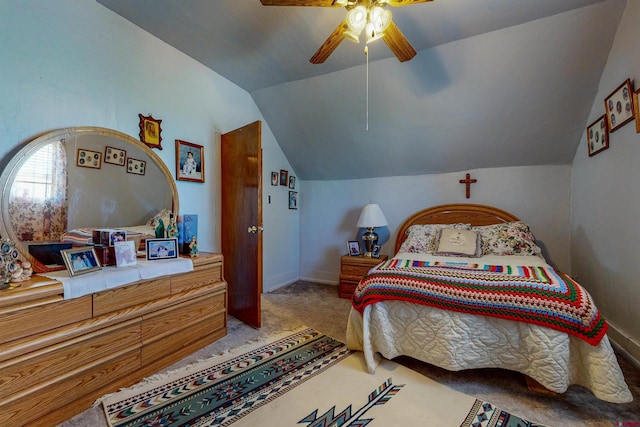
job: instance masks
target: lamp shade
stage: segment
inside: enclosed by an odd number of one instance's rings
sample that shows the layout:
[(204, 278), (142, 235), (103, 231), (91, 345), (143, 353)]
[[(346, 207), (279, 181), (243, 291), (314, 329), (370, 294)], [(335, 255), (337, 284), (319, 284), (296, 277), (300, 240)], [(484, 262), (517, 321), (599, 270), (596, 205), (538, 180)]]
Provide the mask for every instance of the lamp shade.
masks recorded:
[(363, 209), (358, 220), (356, 226), (360, 228), (367, 228), (380, 227), (388, 225), (388, 222), (381, 210), (378, 204), (367, 204)]

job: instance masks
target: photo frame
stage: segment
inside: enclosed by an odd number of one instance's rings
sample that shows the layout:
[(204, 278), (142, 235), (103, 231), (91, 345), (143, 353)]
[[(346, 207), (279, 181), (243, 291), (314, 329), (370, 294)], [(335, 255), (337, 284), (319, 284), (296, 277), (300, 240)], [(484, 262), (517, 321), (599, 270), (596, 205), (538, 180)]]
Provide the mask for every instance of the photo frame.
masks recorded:
[(138, 114), (140, 120), (139, 125), (140, 131), (139, 135), (142, 142), (151, 148), (156, 148), (162, 150), (163, 148), (161, 144), (162, 140), (161, 134), (162, 130), (161, 125), (162, 120), (158, 119), (154, 119), (151, 115), (145, 116), (141, 114)]
[(79, 148), (77, 151), (76, 166), (89, 168), (100, 169), (102, 162), (102, 154), (103, 153)]
[(295, 176), (289, 176), (289, 178), (288, 185), (290, 189), (294, 189), (295, 188), (296, 180)]
[(602, 115), (587, 127), (587, 136), (588, 154), (590, 157), (600, 152), (609, 148), (609, 139), (606, 115)]
[(104, 159), (105, 163), (114, 164), (114, 165), (123, 166), (125, 165), (126, 157), (126, 150), (119, 149), (112, 147), (106, 146), (105, 148)]
[(362, 254), (361, 255), (360, 243), (357, 241), (347, 241), (347, 245), (348, 253), (351, 256), (361, 256)]
[(273, 186), (277, 186), (279, 182), (278, 183), (279, 179), (278, 172), (273, 171), (272, 173), (271, 171), (271, 185)]
[(288, 197), (289, 203), (289, 209), (298, 209), (298, 192), (293, 191), (289, 191), (289, 199)]
[(137, 159), (129, 158), (127, 160), (127, 173), (129, 173), (139, 175), (145, 175), (146, 167), (146, 161), (141, 160)]
[(283, 186), (287, 186), (288, 184), (288, 171), (284, 170), (280, 170), (280, 185)]
[(60, 251), (65, 265), (71, 277), (99, 270), (102, 268), (95, 251), (92, 246), (84, 246), (79, 248), (65, 249)]
[(204, 147), (193, 143), (181, 140), (175, 140), (176, 148), (176, 180), (204, 183), (205, 179), (204, 158)]
[(119, 241), (114, 243), (114, 249), (117, 267), (123, 267), (132, 266), (137, 264), (137, 249), (135, 245), (135, 241), (131, 240), (125, 241)]
[(376, 258), (380, 258), (380, 254), (381, 246), (379, 245), (374, 245), (372, 249), (372, 257), (378, 259)]
[(639, 100), (640, 96), (640, 88), (633, 93), (633, 101), (635, 116), (636, 133), (640, 133), (640, 104)]
[(145, 240), (146, 256), (146, 260), (175, 259), (178, 257), (178, 238), (154, 238)]
[(633, 92), (630, 79), (626, 79), (623, 83), (614, 90), (604, 101), (607, 120), (607, 124), (609, 132), (614, 132), (625, 124), (632, 120), (634, 116), (633, 100), (632, 98)]

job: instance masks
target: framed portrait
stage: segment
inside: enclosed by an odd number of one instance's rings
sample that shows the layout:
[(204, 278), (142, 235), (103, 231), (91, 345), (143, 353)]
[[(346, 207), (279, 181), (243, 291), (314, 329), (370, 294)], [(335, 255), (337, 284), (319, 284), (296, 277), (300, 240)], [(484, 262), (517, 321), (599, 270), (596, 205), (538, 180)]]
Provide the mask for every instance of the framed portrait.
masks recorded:
[(161, 133), (162, 132), (161, 125), (162, 120), (154, 119), (151, 115), (147, 116), (140, 114), (138, 115), (140, 120), (139, 125), (140, 131), (139, 135), (141, 141), (147, 145), (152, 148), (163, 149), (161, 145), (162, 140)]
[(82, 247), (63, 250), (60, 251), (65, 265), (71, 277), (87, 273), (98, 270), (102, 268), (99, 262), (93, 247), (89, 246)]
[(146, 260), (174, 259), (178, 257), (178, 238), (154, 238), (152, 239), (146, 239), (145, 243), (146, 249)]
[(97, 169), (101, 169), (102, 158), (102, 154), (103, 153), (84, 149), (78, 149), (77, 152), (76, 165), (80, 167), (84, 167)]
[(587, 127), (587, 135), (588, 153), (590, 157), (604, 150), (609, 148), (609, 139), (606, 116), (603, 115)]
[(276, 186), (278, 185), (279, 175), (278, 177), (278, 172), (273, 171), (272, 173), (271, 171), (271, 184), (272, 186)]
[(347, 241), (347, 245), (348, 253), (351, 256), (361, 256), (360, 242), (356, 241)]
[(295, 188), (296, 178), (293, 176), (289, 176), (289, 183), (288, 185), (290, 189), (294, 189)]
[(632, 97), (633, 93), (630, 79), (627, 79), (605, 99), (605, 109), (607, 120), (608, 131), (612, 133), (634, 118), (634, 110)]
[(374, 245), (372, 249), (372, 257), (375, 258), (380, 258), (380, 252), (381, 246), (379, 245)]
[(639, 104), (640, 104), (639, 100), (640, 94), (640, 88), (633, 93), (633, 101), (635, 116), (636, 132), (640, 134), (640, 108)]
[(284, 170), (280, 170), (280, 185), (283, 186), (287, 186), (288, 184), (288, 171)]
[(289, 209), (298, 209), (298, 192), (293, 191), (289, 191)]
[(109, 246), (115, 246), (115, 243), (120, 242), (126, 241), (127, 239), (127, 231), (125, 230), (114, 230), (110, 232), (109, 231), (108, 243), (109, 241)]
[(197, 182), (204, 183), (204, 147), (193, 143), (181, 140), (175, 140), (176, 146), (176, 180)]
[(146, 161), (131, 158), (127, 158), (127, 173), (130, 173), (138, 175), (145, 175), (146, 167)]
[(126, 155), (126, 151), (121, 149), (116, 148), (107, 146), (105, 149), (105, 155), (104, 159), (105, 163), (114, 164), (114, 165), (123, 166), (125, 165)]
[(127, 241), (119, 241), (114, 243), (114, 249), (116, 261), (116, 266), (121, 267), (132, 266), (137, 264), (137, 252), (134, 240), (129, 240)]

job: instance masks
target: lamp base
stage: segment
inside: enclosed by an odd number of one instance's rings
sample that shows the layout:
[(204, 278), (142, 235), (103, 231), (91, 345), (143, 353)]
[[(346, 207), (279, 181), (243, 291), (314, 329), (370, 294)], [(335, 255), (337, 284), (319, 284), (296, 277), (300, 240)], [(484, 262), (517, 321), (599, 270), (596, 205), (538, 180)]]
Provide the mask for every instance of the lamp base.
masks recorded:
[(378, 234), (374, 232), (374, 227), (369, 227), (362, 237), (365, 243), (365, 250), (364, 257), (372, 257), (373, 247), (377, 244), (378, 238)]

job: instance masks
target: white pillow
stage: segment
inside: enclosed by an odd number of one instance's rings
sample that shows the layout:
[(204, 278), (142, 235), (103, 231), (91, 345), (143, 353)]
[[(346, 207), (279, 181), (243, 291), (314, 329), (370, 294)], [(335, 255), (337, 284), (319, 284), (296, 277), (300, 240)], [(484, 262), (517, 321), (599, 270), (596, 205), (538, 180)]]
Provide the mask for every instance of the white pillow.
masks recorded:
[(438, 230), (436, 249), (434, 255), (451, 256), (480, 257), (482, 253), (481, 238), (479, 233), (469, 230), (451, 229), (450, 228)]

